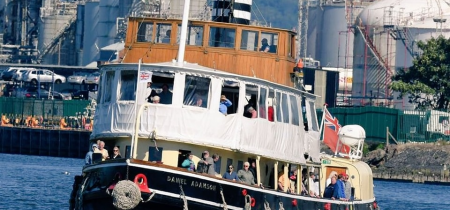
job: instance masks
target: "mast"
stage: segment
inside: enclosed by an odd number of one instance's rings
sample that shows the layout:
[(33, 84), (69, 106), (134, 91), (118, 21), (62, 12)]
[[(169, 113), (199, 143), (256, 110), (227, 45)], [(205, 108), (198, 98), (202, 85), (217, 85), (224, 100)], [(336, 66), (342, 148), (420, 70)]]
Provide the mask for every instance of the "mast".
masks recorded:
[(185, 49), (186, 43), (187, 27), (189, 15), (189, 12), (190, 0), (185, 0), (184, 7), (183, 17), (182, 22), (180, 40), (179, 49), (177, 59), (178, 60), (177, 62), (178, 66), (183, 66), (184, 60)]

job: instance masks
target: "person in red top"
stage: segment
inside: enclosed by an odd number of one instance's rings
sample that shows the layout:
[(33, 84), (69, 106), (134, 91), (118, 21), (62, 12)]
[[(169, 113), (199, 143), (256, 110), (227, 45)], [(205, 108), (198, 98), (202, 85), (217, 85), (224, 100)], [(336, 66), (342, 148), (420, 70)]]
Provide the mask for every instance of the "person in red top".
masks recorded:
[(272, 122), (274, 121), (274, 111), (273, 106), (269, 106), (268, 109), (268, 120)]

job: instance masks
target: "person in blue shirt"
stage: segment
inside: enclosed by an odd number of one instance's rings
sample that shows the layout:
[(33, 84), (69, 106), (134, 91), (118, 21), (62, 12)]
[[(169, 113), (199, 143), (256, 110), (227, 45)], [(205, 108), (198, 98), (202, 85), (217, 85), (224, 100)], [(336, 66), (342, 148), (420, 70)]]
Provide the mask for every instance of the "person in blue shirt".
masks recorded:
[(190, 153), (189, 152), (188, 158), (183, 161), (182, 166), (182, 167), (187, 169), (189, 171), (193, 171), (194, 173), (195, 169), (195, 164), (192, 159), (193, 157), (194, 156)]
[(228, 171), (223, 174), (223, 178), (226, 179), (234, 181), (239, 181), (239, 179), (236, 172), (233, 171), (233, 165), (230, 164), (228, 167)]
[(232, 102), (228, 99), (227, 99), (225, 95), (222, 95), (220, 100), (219, 111), (220, 112), (225, 115), (227, 115), (227, 108), (232, 105)]
[(339, 174), (338, 177), (337, 182), (336, 182), (332, 198), (334, 200), (340, 200), (347, 201), (345, 194), (345, 188), (343, 180), (344, 175), (343, 174)]
[(93, 159), (92, 154), (97, 150), (98, 146), (97, 144), (93, 144), (90, 151), (86, 154), (85, 159), (85, 165), (89, 165), (93, 163)]

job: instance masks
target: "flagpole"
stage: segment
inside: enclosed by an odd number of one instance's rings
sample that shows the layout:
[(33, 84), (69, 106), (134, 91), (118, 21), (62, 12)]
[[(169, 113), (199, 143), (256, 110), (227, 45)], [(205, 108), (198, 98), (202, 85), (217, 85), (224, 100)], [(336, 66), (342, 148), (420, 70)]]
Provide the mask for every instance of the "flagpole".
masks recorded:
[(328, 105), (326, 104), (324, 104), (323, 114), (322, 117), (320, 127), (319, 132), (322, 136), (322, 140), (324, 140), (324, 134), (322, 133), (324, 124), (325, 116), (325, 111), (327, 110), (326, 106)]
[[(139, 59), (137, 76), (136, 83), (136, 89), (134, 105), (135, 112), (134, 123), (133, 128), (135, 128), (137, 122), (136, 122), (138, 110), (138, 104), (139, 88), (139, 84), (141, 68), (142, 59), (143, 58)], [(136, 138), (138, 138), (138, 129), (136, 129), (132, 134), (132, 138), (130, 152), (130, 157), (128, 158), (135, 158), (136, 156), (135, 146)]]

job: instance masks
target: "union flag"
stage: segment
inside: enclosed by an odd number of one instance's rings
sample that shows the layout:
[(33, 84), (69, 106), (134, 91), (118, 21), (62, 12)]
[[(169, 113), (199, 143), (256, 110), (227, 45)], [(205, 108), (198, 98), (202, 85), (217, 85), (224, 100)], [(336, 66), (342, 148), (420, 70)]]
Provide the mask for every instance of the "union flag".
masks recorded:
[[(331, 114), (327, 109), (328, 108), (324, 107), (324, 116), (323, 114), (324, 120), (324, 128), (323, 141), (335, 154), (337, 149), (338, 143), (338, 133), (341, 126), (339, 123), (337, 118), (332, 115)], [(340, 145), (340, 152), (347, 154), (351, 151), (350, 150), (349, 146), (345, 145), (341, 144), (343, 145)]]

